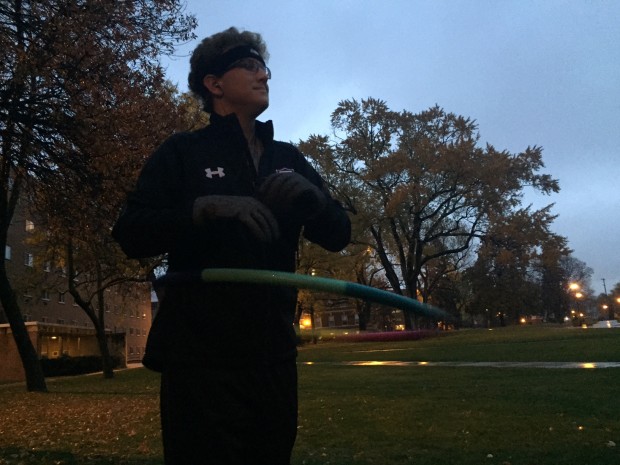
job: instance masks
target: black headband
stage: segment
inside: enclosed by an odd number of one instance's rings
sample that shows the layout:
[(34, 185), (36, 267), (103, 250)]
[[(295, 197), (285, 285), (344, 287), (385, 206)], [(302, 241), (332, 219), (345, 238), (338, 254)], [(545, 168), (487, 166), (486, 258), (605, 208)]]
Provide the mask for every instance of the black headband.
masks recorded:
[(259, 61), (265, 66), (265, 61), (257, 50), (250, 46), (246, 45), (242, 45), (233, 48), (225, 52), (210, 63), (207, 67), (206, 74), (212, 74), (218, 76), (224, 73), (229, 67), (233, 63), (243, 58), (253, 58)]

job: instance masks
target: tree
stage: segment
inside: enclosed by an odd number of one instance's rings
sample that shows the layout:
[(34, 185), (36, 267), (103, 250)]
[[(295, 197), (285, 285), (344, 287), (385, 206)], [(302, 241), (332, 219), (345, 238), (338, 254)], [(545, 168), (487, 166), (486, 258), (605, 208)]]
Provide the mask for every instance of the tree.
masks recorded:
[(489, 312), (490, 317), (499, 319), (502, 324), (506, 318), (517, 323), (523, 315), (543, 314), (542, 295), (542, 283), (545, 278), (549, 280), (550, 276), (542, 267), (541, 262), (544, 256), (547, 262), (547, 270), (551, 269), (551, 254), (552, 248), (558, 262), (560, 254), (567, 254), (566, 239), (552, 233), (549, 229), (555, 216), (550, 215), (550, 206), (533, 212), (530, 207), (519, 209), (506, 216), (491, 218), (490, 228), (483, 238), (477, 254), (478, 258), (469, 275), (473, 286), (476, 297), (472, 303), (472, 311), (480, 314)]
[(543, 311), (543, 318), (545, 321), (551, 319), (562, 323), (569, 309), (569, 278), (566, 271), (562, 266), (562, 261), (569, 257), (571, 251), (568, 249), (565, 238), (559, 238), (555, 241), (550, 241), (543, 246), (540, 256), (541, 296)]
[(620, 282), (616, 283), (611, 292), (610, 312), (611, 319), (615, 319), (620, 309)]
[[(416, 298), (421, 283), (420, 278), (424, 269), (443, 257), (463, 253), (476, 245), (476, 241), (486, 236), (491, 218), (506, 215), (519, 206), (524, 187), (528, 187), (546, 193), (558, 191), (558, 183), (548, 175), (537, 172), (544, 167), (540, 147), (529, 147), (518, 155), (496, 150), (491, 144), (480, 148), (476, 123), (468, 118), (448, 113), (436, 106), (417, 114), (406, 111), (392, 112), (383, 101), (370, 98), (360, 102), (353, 100), (341, 101), (331, 116), (334, 137), (312, 136), (301, 144), (302, 150), (314, 160), (335, 186), (334, 191), (343, 204), (354, 214), (369, 233), (392, 291)], [(408, 329), (414, 323), (406, 319)]]
[[(315, 274), (358, 283), (358, 284), (386, 289), (388, 287), (383, 276), (383, 271), (377, 259), (371, 243), (362, 231), (356, 217), (353, 217), (352, 228), (356, 241), (352, 243), (337, 255), (326, 251), (322, 248), (305, 240), (301, 240), (298, 255), (297, 272), (304, 274)], [(354, 303), (358, 319), (359, 330), (366, 331), (374, 305), (369, 301), (354, 299)], [(314, 309), (319, 308), (312, 303), (317, 299), (309, 293), (303, 292), (300, 296), (296, 322), (304, 309)], [(323, 177), (333, 190), (333, 186), (329, 175)]]
[[(318, 246), (302, 238), (300, 241), (298, 250), (296, 272), (302, 274), (307, 275), (329, 277), (334, 279), (351, 280), (353, 275), (351, 267), (352, 265), (352, 257), (344, 251), (338, 254), (333, 254)], [(332, 300), (333, 296), (322, 293), (317, 293), (301, 290), (298, 294), (298, 302), (295, 320), (295, 325), (299, 325), (300, 318), (304, 312), (311, 315), (312, 326), (314, 329), (314, 318), (315, 312), (319, 312), (325, 306), (321, 303), (327, 299)], [(350, 299), (342, 297), (343, 302)]]
[(560, 264), (563, 274), (566, 279), (565, 285), (565, 289), (568, 290), (571, 284), (576, 284), (581, 292), (587, 295), (592, 296), (594, 292), (591, 287), (591, 278), (594, 271), (586, 263), (578, 259), (571, 254), (560, 257)]
[(560, 259), (560, 266), (566, 279), (564, 286), (564, 290), (567, 295), (567, 304), (565, 314), (571, 313), (574, 324), (581, 323), (582, 318), (575, 318), (575, 314), (581, 313), (582, 311), (589, 312), (591, 305), (595, 303), (594, 292), (591, 287), (591, 277), (594, 271), (582, 261), (571, 255), (567, 255)]
[[(376, 257), (375, 251), (369, 245), (363, 250), (359, 250), (359, 244), (354, 244), (351, 248), (351, 257), (354, 257), (353, 269), (355, 273), (355, 282), (362, 285), (369, 286), (385, 290), (388, 288), (388, 284), (384, 277), (383, 269)], [(363, 331), (367, 330), (372, 318), (372, 312), (377, 306), (371, 302), (357, 299), (355, 302), (358, 319), (359, 330)], [(358, 249), (356, 252), (356, 245)]]
[[(0, 247), (6, 246), (7, 232), (18, 198), (35, 198), (34, 192), (61, 192), (68, 186), (98, 185), (98, 179), (92, 180), (93, 166), (113, 165), (114, 160), (101, 157), (105, 150), (85, 146), (88, 140), (105, 145), (106, 140), (97, 137), (97, 122), (117, 106), (131, 106), (132, 101), (126, 99), (130, 90), (136, 85), (145, 94), (159, 90), (163, 72), (157, 60), (161, 53), (172, 53), (175, 43), (191, 38), (195, 17), (184, 15), (179, 0), (146, 0), (122, 2), (99, 0), (9, 0), (0, 3), (0, 177), (2, 184), (0, 191)], [(25, 370), (28, 390), (46, 391), (46, 387), (36, 352), (29, 341), (18, 304), (4, 266), (0, 263), (0, 299), (12, 329)], [(136, 141), (126, 140), (131, 147)]]
[(470, 268), (465, 269), (448, 273), (443, 273), (436, 283), (432, 295), (432, 304), (437, 307), (443, 309), (451, 314), (455, 318), (449, 323), (458, 328), (465, 324), (464, 317), (466, 312), (474, 298), (472, 288), (467, 278), (467, 273)]
[[(461, 325), (462, 312), (471, 300), (468, 283), (463, 277), (463, 272), (471, 266), (472, 251), (467, 250), (460, 253), (443, 256), (425, 266), (420, 276), (420, 285), (422, 301), (431, 303), (435, 306), (443, 309), (452, 315), (454, 324)], [(441, 247), (442, 243), (438, 242), (437, 246)]]
[(55, 283), (58, 290), (69, 292), (94, 325), (103, 361), (104, 378), (113, 378), (113, 364), (107, 344), (105, 329), (105, 291), (113, 287), (125, 288), (127, 283), (146, 283), (153, 278), (155, 268), (161, 264), (161, 257), (140, 261), (128, 260), (109, 234), (125, 200), (127, 190), (133, 186), (139, 170), (150, 151), (173, 132), (192, 126), (196, 120), (196, 115), (185, 96), (177, 96), (175, 88), (162, 80), (157, 92), (144, 93), (139, 85), (123, 95), (131, 105), (116, 105), (105, 110), (105, 104), (97, 105), (100, 112), (89, 119), (98, 130), (78, 135), (75, 139), (93, 162), (87, 166), (90, 184), (84, 185), (66, 173), (65, 182), (70, 179), (76, 181), (68, 184), (62, 192), (56, 194), (45, 188), (39, 192), (34, 203), (39, 212), (38, 216), (46, 230), (44, 241), (49, 248), (45, 261), (62, 265), (65, 271)]

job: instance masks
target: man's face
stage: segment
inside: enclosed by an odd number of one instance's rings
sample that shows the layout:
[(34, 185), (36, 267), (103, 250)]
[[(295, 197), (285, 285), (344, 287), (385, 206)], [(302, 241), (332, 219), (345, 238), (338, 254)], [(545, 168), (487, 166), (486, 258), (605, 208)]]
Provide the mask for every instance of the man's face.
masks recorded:
[(241, 112), (256, 117), (268, 108), (269, 104), (269, 92), (268, 81), (271, 75), (269, 69), (258, 60), (250, 57), (245, 57), (231, 64), (227, 70), (219, 77), (218, 86), (222, 93), (220, 103), (229, 111), (237, 113)]

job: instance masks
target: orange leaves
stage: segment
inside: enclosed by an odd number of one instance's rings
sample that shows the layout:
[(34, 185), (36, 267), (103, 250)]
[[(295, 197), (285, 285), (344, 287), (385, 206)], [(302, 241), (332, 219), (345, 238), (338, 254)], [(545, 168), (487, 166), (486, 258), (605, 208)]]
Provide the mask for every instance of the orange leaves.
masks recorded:
[[(424, 278), (423, 274), (434, 267), (451, 270), (466, 263), (463, 257), (477, 252), (480, 239), (494, 233), (507, 246), (497, 262), (514, 261), (515, 244), (538, 244), (549, 239), (548, 227), (554, 218), (546, 211), (518, 213), (524, 189), (531, 187), (545, 193), (557, 191), (557, 182), (550, 175), (538, 173), (544, 167), (541, 148), (533, 146), (518, 154), (496, 150), (491, 144), (481, 145), (476, 122), (472, 119), (447, 112), (438, 105), (418, 113), (391, 111), (383, 100), (370, 99), (341, 101), (331, 117), (335, 137), (314, 137), (301, 145), (320, 166), (321, 172), (329, 174), (329, 182), (336, 196), (352, 211), (356, 242), (371, 244), (376, 251), (392, 287), (397, 291), (404, 287), (412, 296)], [(511, 218), (511, 225), (498, 230), (502, 218)], [(430, 293), (428, 279), (421, 285), (429, 287), (425, 292)]]

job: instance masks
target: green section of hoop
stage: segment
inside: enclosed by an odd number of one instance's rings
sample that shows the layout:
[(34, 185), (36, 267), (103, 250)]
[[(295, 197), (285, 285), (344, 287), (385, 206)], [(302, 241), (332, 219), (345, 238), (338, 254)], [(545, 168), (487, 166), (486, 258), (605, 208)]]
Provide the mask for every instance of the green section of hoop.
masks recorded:
[(382, 290), (359, 284), (329, 278), (301, 275), (293, 273), (265, 270), (239, 269), (204, 269), (201, 273), (201, 279), (205, 282), (239, 282), (288, 286), (345, 295), (397, 308), (414, 313), (438, 319), (445, 319), (450, 318), (446, 312), (440, 309), (407, 297)]

